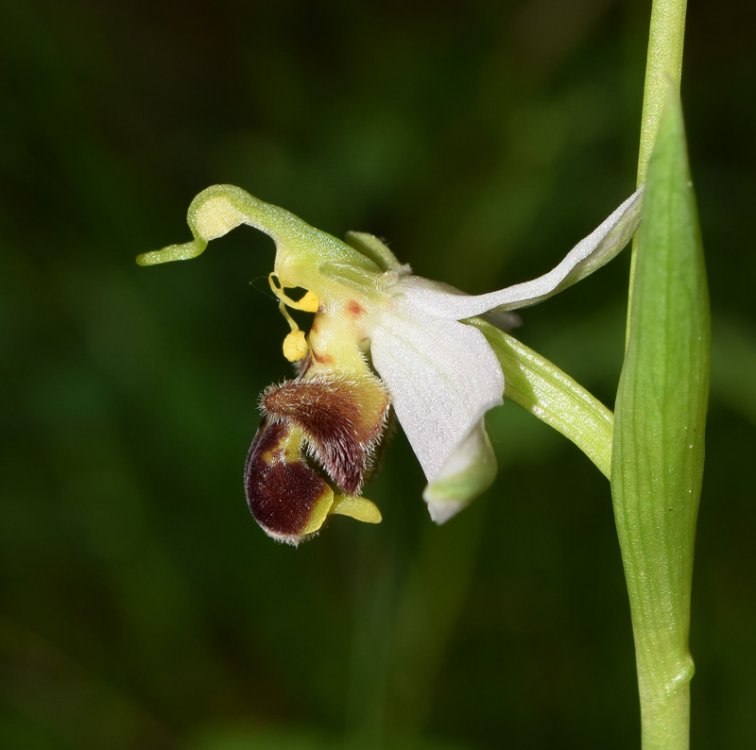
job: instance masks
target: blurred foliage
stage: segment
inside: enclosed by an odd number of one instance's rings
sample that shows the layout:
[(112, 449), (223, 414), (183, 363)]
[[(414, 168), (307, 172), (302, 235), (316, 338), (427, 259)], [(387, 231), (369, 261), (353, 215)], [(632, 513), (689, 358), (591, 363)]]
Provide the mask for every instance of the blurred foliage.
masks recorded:
[[(606, 481), (574, 447), (510, 403), (488, 420), (502, 470), (494, 489), (444, 528), (432, 526), (421, 502), (423, 477), (399, 431), (368, 494), (381, 504), (385, 521), (374, 529), (336, 518), (320, 538), (295, 551), (268, 541), (249, 518), (243, 499), (240, 468), (257, 423), (256, 398), (262, 387), (289, 374), (279, 348), (285, 329), (263, 281), (274, 258), (269, 243), (254, 231), (235, 233), (194, 262), (144, 270), (133, 264), (136, 253), (188, 238), (183, 216), (194, 193), (213, 182), (233, 182), (337, 235), (352, 228), (382, 235), (418, 271), (477, 293), (539, 274), (633, 189), (648, 7), (602, 0), (443, 3), (235, 2), (1, 0), (0, 5), (0, 328), (3, 437), (1, 483), (0, 745), (11, 749), (186, 748), (193, 750), (372, 748), (637, 747), (639, 732), (630, 621)], [(693, 598), (693, 747), (743, 747), (756, 733), (751, 706), (756, 703), (754, 493), (745, 471), (755, 452), (756, 331), (752, 289), (756, 260), (745, 224), (754, 192), (754, 110), (753, 5), (691, 5), (684, 91), (692, 163), (708, 257), (714, 324), (713, 390)], [(627, 262), (620, 260), (577, 288), (528, 313), (517, 335), (611, 404), (621, 363)]]

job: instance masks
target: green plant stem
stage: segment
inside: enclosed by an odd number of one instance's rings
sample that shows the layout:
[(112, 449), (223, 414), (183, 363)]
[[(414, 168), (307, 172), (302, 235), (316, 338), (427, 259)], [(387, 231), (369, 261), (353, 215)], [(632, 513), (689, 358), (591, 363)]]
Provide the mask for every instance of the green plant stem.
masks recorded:
[[(646, 179), (649, 159), (654, 146), (665, 102), (671, 91), (678, 97), (681, 83), (687, 0), (653, 0), (650, 21), (641, 122), (637, 176), (637, 186), (642, 185)], [(637, 234), (632, 244), (628, 308), (629, 312), (632, 303), (637, 255)], [(630, 315), (628, 311), (627, 339), (630, 337)]]
[(653, 149), (663, 109), (671, 90), (677, 95), (680, 91), (687, 0), (654, 0), (652, 7), (649, 34), (641, 125), (638, 170), (638, 186), (645, 182), (649, 159)]

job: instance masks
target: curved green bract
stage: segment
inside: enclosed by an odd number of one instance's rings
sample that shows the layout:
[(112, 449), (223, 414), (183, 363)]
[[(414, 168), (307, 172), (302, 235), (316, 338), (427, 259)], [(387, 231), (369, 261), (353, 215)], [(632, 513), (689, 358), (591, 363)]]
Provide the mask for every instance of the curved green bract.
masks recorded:
[(648, 167), (646, 204), (637, 242), (626, 354), (617, 395), (612, 480), (614, 511), (628, 590), (636, 650), (644, 750), (686, 750), (689, 745), (690, 680), (694, 669), (688, 646), (696, 521), (701, 491), (710, 361), (710, 318), (705, 266), (695, 198), (688, 163), (682, 111), (677, 93), (670, 88)]

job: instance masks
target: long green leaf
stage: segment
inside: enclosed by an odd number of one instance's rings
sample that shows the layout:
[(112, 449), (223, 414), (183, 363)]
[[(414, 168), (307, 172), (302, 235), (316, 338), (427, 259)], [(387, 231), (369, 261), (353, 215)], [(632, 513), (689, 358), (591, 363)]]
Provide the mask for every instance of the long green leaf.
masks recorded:
[(688, 167), (683, 119), (679, 101), (671, 88), (649, 165), (643, 220), (639, 231), (626, 355), (617, 395), (612, 466), (612, 488), (615, 514), (631, 608), (641, 704), (643, 750), (677, 750), (688, 747), (689, 715), (689, 682), (694, 670), (688, 644), (695, 527), (704, 462), (704, 430), (708, 396), (710, 349), (710, 322), (705, 270), (694, 195)]

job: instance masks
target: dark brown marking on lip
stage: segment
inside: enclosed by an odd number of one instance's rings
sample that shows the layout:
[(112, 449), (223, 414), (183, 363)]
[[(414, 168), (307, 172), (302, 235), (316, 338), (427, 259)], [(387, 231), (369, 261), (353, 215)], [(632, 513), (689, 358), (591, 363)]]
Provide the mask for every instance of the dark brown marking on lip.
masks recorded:
[(264, 412), (272, 417), (290, 419), (301, 427), (308, 440), (311, 453), (339, 489), (348, 494), (359, 494), (375, 448), (380, 441), (389, 407), (388, 395), (378, 379), (370, 375), (353, 379), (318, 376), (309, 380), (305, 377), (266, 389), (260, 402)]
[[(271, 535), (284, 541), (295, 543), (299, 541), (318, 502), (331, 490), (323, 479), (300, 458), (301, 442), (293, 438), (293, 426), (263, 419), (246, 458), (244, 474), (245, 493), (250, 511), (259, 525)], [(297, 458), (292, 460), (292, 447), (294, 447)]]

